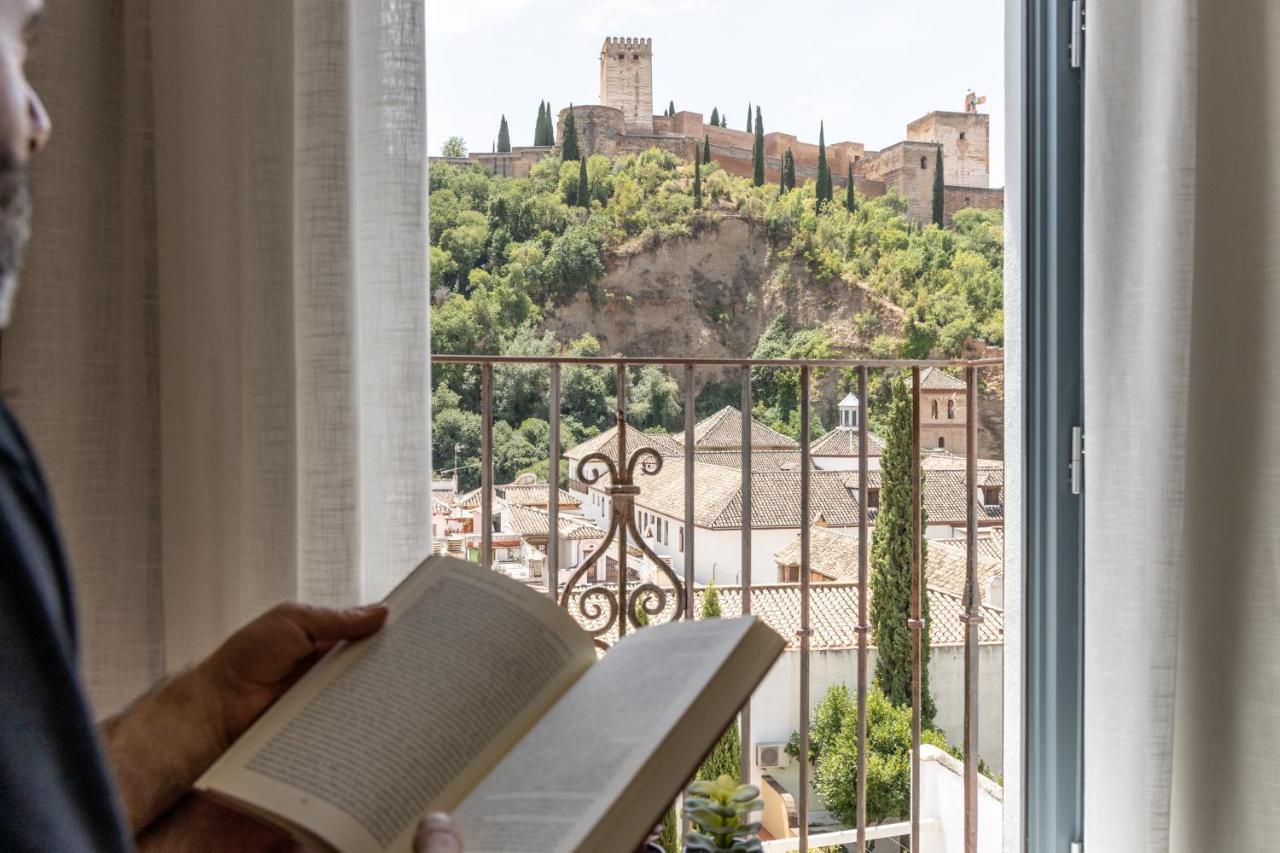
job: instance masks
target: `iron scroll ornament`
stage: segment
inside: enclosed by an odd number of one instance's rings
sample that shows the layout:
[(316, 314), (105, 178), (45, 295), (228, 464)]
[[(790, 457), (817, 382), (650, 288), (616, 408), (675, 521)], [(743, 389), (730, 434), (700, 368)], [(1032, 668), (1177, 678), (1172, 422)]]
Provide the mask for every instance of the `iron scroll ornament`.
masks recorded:
[[(603, 638), (616, 625), (619, 637), (626, 635), (628, 627), (639, 628), (637, 608), (652, 620), (666, 611), (669, 597), (674, 596), (675, 608), (668, 621), (678, 621), (684, 615), (685, 599), (682, 581), (645, 541), (635, 524), (634, 501), (640, 490), (635, 481), (637, 471), (650, 476), (657, 474), (664, 464), (661, 455), (652, 448), (640, 448), (633, 452), (620, 472), (612, 457), (600, 452), (592, 453), (578, 460), (577, 478), (588, 486), (596, 484), (604, 475), (603, 471), (586, 469), (589, 463), (598, 462), (604, 465), (610, 478), (610, 485), (604, 490), (610, 499), (610, 521), (604, 541), (576, 570), (567, 582), (560, 599), (561, 606), (567, 609), (576, 594), (578, 609), (592, 627), (587, 629), (600, 649), (607, 649), (609, 645)], [(634, 537), (636, 545), (670, 581), (672, 587), (666, 588), (652, 581), (643, 581), (628, 590), (627, 573), (627, 550), (628, 532)], [(605, 584), (596, 583), (575, 592), (575, 587), (616, 540), (618, 544), (618, 574), (616, 590)]]

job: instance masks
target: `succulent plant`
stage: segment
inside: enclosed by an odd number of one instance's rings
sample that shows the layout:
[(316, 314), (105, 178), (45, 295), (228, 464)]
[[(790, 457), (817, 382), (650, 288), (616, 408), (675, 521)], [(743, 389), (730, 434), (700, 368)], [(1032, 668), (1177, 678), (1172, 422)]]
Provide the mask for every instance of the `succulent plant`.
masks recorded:
[(685, 812), (696, 828), (685, 836), (685, 853), (760, 853), (762, 846), (757, 837), (760, 822), (744, 820), (750, 812), (760, 810), (763, 806), (757, 787), (750, 785), (738, 785), (737, 780), (726, 774), (713, 781), (696, 781), (687, 788), (685, 796)]

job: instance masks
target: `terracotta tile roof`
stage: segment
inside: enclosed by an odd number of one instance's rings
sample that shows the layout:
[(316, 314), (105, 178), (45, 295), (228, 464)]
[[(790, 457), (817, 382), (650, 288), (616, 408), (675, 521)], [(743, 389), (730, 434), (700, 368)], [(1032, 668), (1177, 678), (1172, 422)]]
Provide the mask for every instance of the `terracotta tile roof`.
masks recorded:
[[(509, 516), (512, 529), (523, 538), (549, 538), (550, 522), (550, 513), (537, 508), (515, 504), (508, 504), (505, 509)], [(558, 524), (560, 536), (567, 540), (584, 540), (603, 539), (607, 532), (578, 516), (559, 515)]]
[[(695, 449), (700, 450), (728, 450), (741, 448), (742, 413), (732, 406), (727, 406), (694, 425)], [(795, 440), (772, 429), (753, 419), (749, 430), (752, 449), (767, 450), (784, 450), (797, 448), (798, 444)], [(683, 447), (683, 432), (675, 437)]]
[[(967, 501), (969, 492), (966, 483), (966, 472), (962, 469), (926, 470), (924, 477), (923, 505), (929, 524), (965, 524), (967, 520)], [(979, 522), (1001, 522), (1003, 518), (1004, 491), (1002, 484), (1002, 472), (982, 472), (983, 485), (1000, 485), (1000, 504), (989, 509), (980, 502), (977, 507), (977, 518)], [(868, 471), (867, 476), (868, 488), (880, 488), (882, 483), (882, 471)], [(839, 472), (845, 475), (847, 486), (856, 492), (858, 485), (858, 472)]]
[[(815, 526), (811, 528), (810, 549), (810, 569), (834, 581), (856, 582), (858, 569), (858, 535), (856, 530), (836, 530)], [(963, 595), (967, 571), (966, 547), (956, 545), (954, 540), (929, 539), (926, 549), (926, 586), (956, 595)], [(977, 569), (980, 589), (985, 589), (989, 578), (1003, 573), (1003, 562), (989, 559), (980, 550)], [(800, 539), (799, 534), (774, 556), (779, 567), (800, 566)], [(870, 542), (867, 555), (870, 560)]]
[[(524, 483), (495, 486), (494, 501), (502, 500), (511, 505), (534, 506), (547, 506), (549, 502), (549, 483)], [(476, 488), (458, 497), (457, 505), (464, 509), (478, 509), (480, 505), (481, 490)], [(577, 509), (581, 507), (581, 501), (578, 496), (564, 489), (559, 489), (559, 505), (561, 509)]]
[(941, 369), (934, 367), (926, 367), (920, 372), (921, 390), (956, 390), (963, 391), (967, 386), (963, 380)]
[[(828, 432), (811, 443), (810, 450), (812, 456), (845, 457), (857, 457), (859, 453), (859, 430), (851, 428), (837, 428)], [(883, 440), (869, 431), (867, 452), (869, 457), (882, 455), (884, 447)]]
[[(1004, 529), (1000, 527), (985, 527), (980, 529), (977, 542), (980, 557), (993, 561), (1003, 567), (1004, 561)], [(967, 538), (962, 534), (947, 539), (933, 540), (955, 546), (963, 549), (967, 547)]]
[[(752, 470), (757, 471), (780, 470), (799, 470), (801, 455), (798, 450), (760, 450), (752, 449)], [(740, 470), (742, 461), (741, 449), (717, 451), (697, 451), (694, 457), (697, 461)]]
[[(857, 648), (858, 591), (854, 583), (832, 583), (810, 585), (810, 649), (815, 651)], [(787, 640), (787, 651), (799, 650), (798, 632), (800, 625), (801, 587), (797, 584), (775, 584), (771, 585), (751, 585), (751, 611)], [(931, 647), (964, 645), (963, 605), (960, 596), (930, 587), (927, 591), (929, 607), (929, 634)], [(984, 620), (979, 626), (979, 645), (1003, 643), (1003, 613), (1001, 609), (982, 605), (981, 610)], [(742, 588), (738, 586), (717, 587), (722, 615), (727, 618), (741, 615)], [(580, 610), (576, 596), (571, 596), (569, 611), (588, 630), (604, 622), (589, 620)], [(654, 618), (655, 622), (666, 621), (674, 611), (674, 602), (669, 594), (664, 614)], [(694, 615), (700, 618), (702, 595), (700, 591), (695, 597)], [(616, 627), (601, 637), (606, 643), (616, 639)], [(874, 637), (870, 636), (869, 645), (874, 649)]]
[[(651, 447), (666, 457), (684, 454), (682, 438), (664, 433), (646, 433), (639, 429), (629, 425), (626, 433), (628, 454), (641, 447)], [(616, 461), (617, 451), (617, 426), (615, 425), (563, 453), (565, 458), (577, 460), (596, 452), (601, 452)], [(576, 470), (571, 470), (571, 476), (576, 476)]]
[[(696, 461), (694, 475), (694, 517), (696, 525), (710, 529), (741, 529), (742, 523), (741, 467), (732, 468)], [(752, 504), (752, 526), (756, 528), (781, 527), (800, 527), (800, 471), (755, 471), (751, 474)], [(857, 523), (857, 504), (845, 485), (849, 472), (813, 470), (810, 477), (812, 522), (821, 516), (831, 526), (847, 526)], [(637, 506), (678, 519), (684, 514), (684, 470), (678, 460), (668, 460), (657, 474), (637, 476), (640, 493), (636, 499)]]

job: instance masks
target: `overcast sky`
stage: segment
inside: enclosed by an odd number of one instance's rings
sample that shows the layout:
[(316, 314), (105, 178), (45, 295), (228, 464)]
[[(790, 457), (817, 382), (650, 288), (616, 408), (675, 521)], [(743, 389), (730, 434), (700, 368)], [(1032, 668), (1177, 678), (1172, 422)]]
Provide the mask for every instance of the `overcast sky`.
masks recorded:
[(502, 113), (507, 114), (513, 146), (531, 144), (538, 102), (548, 98), (557, 112), (570, 103), (591, 104), (599, 102), (599, 50), (605, 36), (651, 37), (654, 51), (654, 109), (660, 114), (673, 99), (678, 110), (701, 111), (706, 121), (714, 105), (727, 115), (730, 128), (746, 129), (747, 102), (761, 105), (765, 132), (784, 131), (816, 143), (819, 120), (825, 120), (827, 141), (853, 140), (876, 150), (905, 138), (906, 123), (934, 109), (962, 111), (964, 95), (971, 88), (988, 99), (980, 109), (991, 114), (991, 186), (1003, 186), (1003, 4), (997, 0), (825, 0), (791, 0), (767, 3), (753, 0), (428, 0), (428, 140), (433, 155), (450, 135), (464, 136), (470, 150), (491, 150)]

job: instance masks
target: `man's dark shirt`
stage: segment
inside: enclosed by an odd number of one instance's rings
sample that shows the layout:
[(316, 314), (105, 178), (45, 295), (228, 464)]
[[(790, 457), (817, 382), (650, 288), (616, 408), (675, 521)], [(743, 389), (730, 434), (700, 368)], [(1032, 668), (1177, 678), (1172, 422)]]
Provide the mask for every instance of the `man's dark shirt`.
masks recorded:
[(132, 850), (79, 677), (73, 605), (68, 570), (55, 525), (49, 494), (33, 454), (7, 407), (0, 403), (0, 852), (17, 853), (40, 851), (114, 853)]

